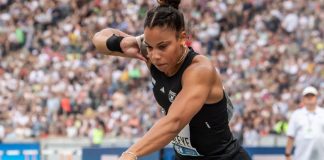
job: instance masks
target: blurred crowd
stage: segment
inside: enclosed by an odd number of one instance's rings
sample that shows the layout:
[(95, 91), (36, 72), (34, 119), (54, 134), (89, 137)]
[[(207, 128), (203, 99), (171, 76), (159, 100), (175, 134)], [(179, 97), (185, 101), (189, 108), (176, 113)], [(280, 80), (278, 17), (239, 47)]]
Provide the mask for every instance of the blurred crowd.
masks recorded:
[[(113, 27), (133, 35), (140, 35), (143, 31), (143, 22), (146, 11), (156, 5), (156, 1), (145, 0), (0, 0), (0, 139), (13, 139), (58, 137), (91, 137), (99, 131), (106, 137), (121, 137), (132, 138), (142, 136), (162, 115), (151, 90), (151, 78), (146, 65), (142, 62), (125, 58), (110, 57), (97, 53), (91, 42), (91, 38), (95, 32), (107, 27)], [(313, 85), (320, 91), (319, 104), (324, 104), (324, 6), (323, 0), (220, 0), (216, 1), (200, 0), (183, 0), (180, 8), (185, 15), (188, 37), (187, 45), (191, 46), (199, 53), (208, 56), (222, 77), (225, 89), (229, 93), (235, 107), (235, 113), (230, 125), (232, 132), (247, 145), (252, 145), (258, 138), (272, 134), (285, 134), (289, 116), (295, 109), (301, 107), (301, 90), (308, 85)]]

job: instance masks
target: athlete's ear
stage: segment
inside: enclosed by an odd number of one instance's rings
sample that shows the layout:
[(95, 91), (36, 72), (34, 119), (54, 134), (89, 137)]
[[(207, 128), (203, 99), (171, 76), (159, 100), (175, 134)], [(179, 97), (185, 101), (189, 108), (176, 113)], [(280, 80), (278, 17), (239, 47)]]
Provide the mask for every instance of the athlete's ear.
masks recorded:
[(183, 45), (185, 45), (187, 39), (187, 35), (185, 31), (181, 31), (183, 32), (180, 32), (179, 37), (180, 43)]

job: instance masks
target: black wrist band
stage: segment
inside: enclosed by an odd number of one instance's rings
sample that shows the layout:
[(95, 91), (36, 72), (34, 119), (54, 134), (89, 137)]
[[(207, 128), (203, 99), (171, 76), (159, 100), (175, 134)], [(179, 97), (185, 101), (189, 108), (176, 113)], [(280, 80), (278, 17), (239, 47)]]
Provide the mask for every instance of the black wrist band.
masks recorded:
[(287, 157), (291, 156), (291, 154), (289, 153), (285, 153), (286, 158)]
[(122, 48), (121, 50), (120, 44), (122, 40), (125, 37), (119, 36), (117, 36), (114, 34), (106, 40), (106, 47), (111, 51), (116, 51), (122, 53), (123, 53)]

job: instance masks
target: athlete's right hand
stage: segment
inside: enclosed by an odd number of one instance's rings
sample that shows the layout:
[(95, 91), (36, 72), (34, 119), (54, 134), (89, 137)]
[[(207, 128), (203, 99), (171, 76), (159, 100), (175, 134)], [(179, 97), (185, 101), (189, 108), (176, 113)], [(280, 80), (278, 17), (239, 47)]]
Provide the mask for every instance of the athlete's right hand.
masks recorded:
[(123, 38), (123, 39), (120, 44), (120, 46), (124, 54), (128, 55), (128, 56), (137, 58), (146, 62), (147, 62), (147, 59), (140, 53), (140, 49), (137, 42), (136, 38), (131, 36), (130, 36)]

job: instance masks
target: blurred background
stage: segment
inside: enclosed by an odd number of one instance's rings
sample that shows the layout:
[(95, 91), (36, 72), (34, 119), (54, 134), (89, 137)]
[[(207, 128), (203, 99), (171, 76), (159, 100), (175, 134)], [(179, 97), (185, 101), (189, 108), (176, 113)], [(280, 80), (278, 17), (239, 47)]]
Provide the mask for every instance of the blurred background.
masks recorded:
[[(104, 152), (129, 146), (146, 132), (162, 114), (158, 105), (153, 97), (150, 74), (145, 64), (137, 60), (104, 56), (95, 51), (91, 41), (93, 34), (107, 27), (116, 28), (132, 35), (139, 35), (143, 33), (143, 23), (146, 11), (158, 4), (153, 0), (0, 0), (0, 156), (2, 160), (12, 159), (19, 160), (50, 160), (54, 159), (67, 160), (87, 160), (88, 149), (97, 149), (96, 155), (100, 155), (96, 160), (114, 160), (121, 151), (114, 151), (110, 154), (101, 154), (100, 150)], [(244, 146), (262, 150), (282, 148), (286, 142), (285, 134), (289, 117), (292, 112), (301, 106), (301, 92), (308, 84), (317, 87), (320, 92), (318, 103), (324, 105), (324, 0), (182, 0), (181, 9), (185, 16), (188, 38), (187, 45), (193, 47), (196, 52), (208, 56), (220, 74), (226, 90), (230, 95), (235, 107), (234, 116), (230, 123), (231, 130)], [(166, 150), (153, 154), (160, 159), (171, 159)], [(272, 158), (283, 158), (283, 150)]]

